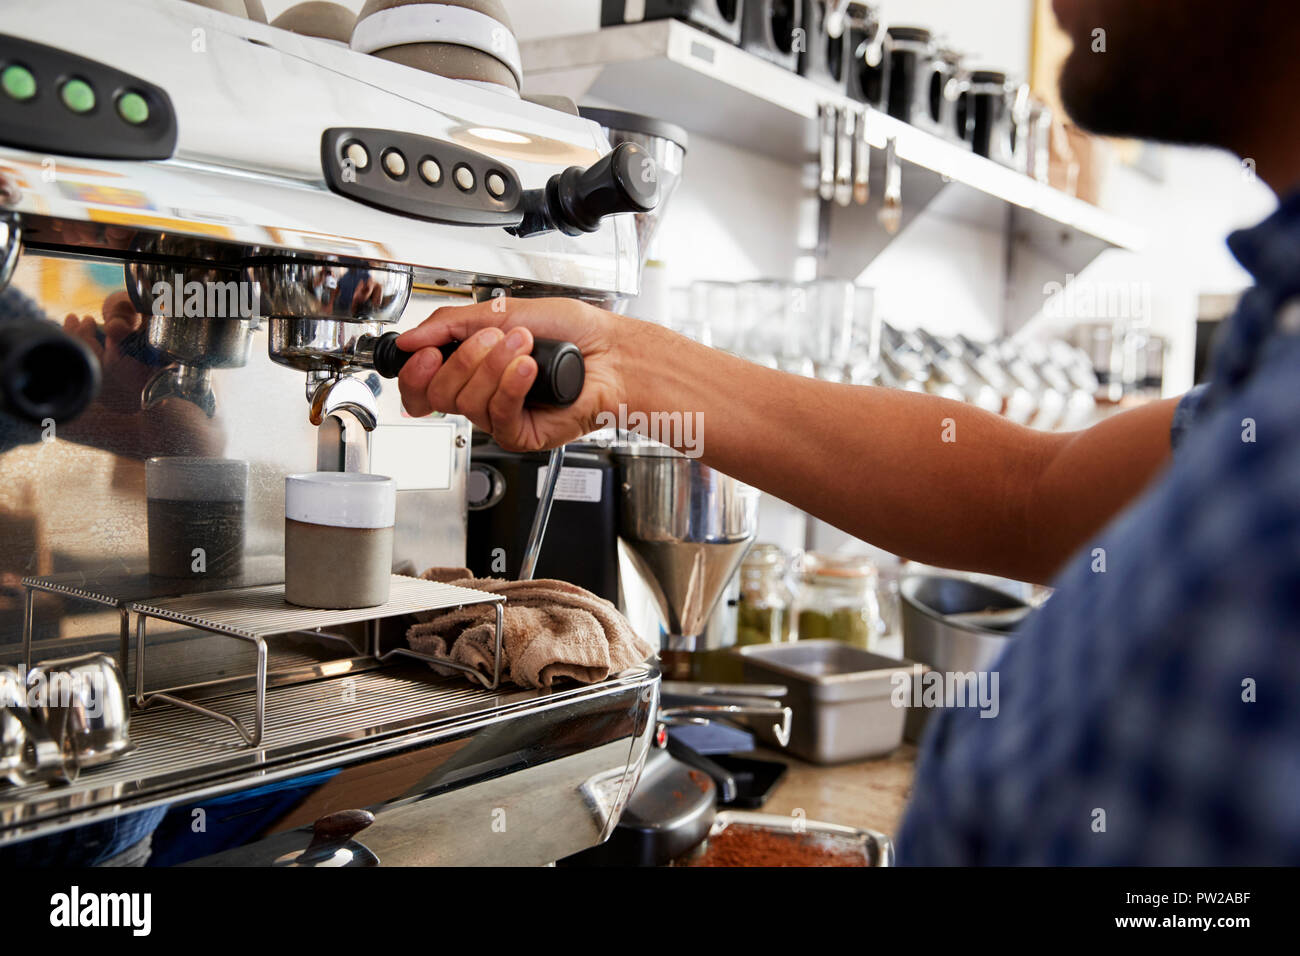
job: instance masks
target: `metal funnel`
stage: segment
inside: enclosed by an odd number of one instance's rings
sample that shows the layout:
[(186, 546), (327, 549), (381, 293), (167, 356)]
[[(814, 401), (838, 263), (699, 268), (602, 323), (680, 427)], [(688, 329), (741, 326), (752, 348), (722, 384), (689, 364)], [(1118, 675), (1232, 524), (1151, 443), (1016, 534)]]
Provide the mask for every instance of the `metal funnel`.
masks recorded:
[(620, 482), (619, 535), (626, 552), (656, 599), (667, 633), (663, 650), (694, 651), (713, 609), (756, 535), (758, 519), (758, 491), (730, 477), (659, 445), (631, 445), (616, 450)]

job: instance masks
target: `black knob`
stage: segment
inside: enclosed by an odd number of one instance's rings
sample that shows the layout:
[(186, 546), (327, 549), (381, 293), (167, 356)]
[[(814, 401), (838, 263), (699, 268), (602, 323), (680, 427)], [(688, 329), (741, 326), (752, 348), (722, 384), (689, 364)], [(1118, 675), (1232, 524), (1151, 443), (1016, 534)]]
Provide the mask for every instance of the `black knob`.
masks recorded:
[[(585, 364), (580, 350), (572, 343), (540, 338), (535, 340), (531, 354), (539, 368), (538, 376), (524, 400), (527, 405), (543, 405), (565, 407), (577, 400), (585, 384)], [(375, 370), (384, 378), (395, 378), (413, 354), (402, 350), (396, 344), (399, 333), (389, 332), (379, 338), (373, 347), (373, 362)], [(445, 361), (459, 348), (460, 342), (452, 342), (439, 347)]]
[(0, 318), (0, 410), (34, 423), (40, 423), (48, 419), (61, 423), (77, 416), (94, 400), (100, 386), (100, 364), (86, 344), (65, 333), (60, 327), (48, 321)]
[(526, 237), (556, 230), (574, 236), (597, 231), (604, 217), (625, 213), (644, 213), (652, 211), (659, 202), (659, 176), (656, 162), (641, 146), (625, 141), (588, 169), (572, 167), (552, 177), (545, 188), (526, 192), (523, 198), (524, 216), (520, 225), (507, 230), (518, 236)]

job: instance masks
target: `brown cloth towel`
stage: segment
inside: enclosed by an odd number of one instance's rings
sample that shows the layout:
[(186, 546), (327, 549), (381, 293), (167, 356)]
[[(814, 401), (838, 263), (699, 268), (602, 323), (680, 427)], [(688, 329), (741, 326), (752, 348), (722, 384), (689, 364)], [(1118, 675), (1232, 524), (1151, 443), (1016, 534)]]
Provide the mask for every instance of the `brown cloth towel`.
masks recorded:
[[(609, 602), (571, 583), (555, 580), (522, 581), (473, 577), (468, 570), (436, 568), (423, 573), (424, 578), (501, 595), (508, 599), (503, 609), (503, 678), (526, 688), (544, 688), (565, 677), (584, 683), (595, 683), (649, 658), (655, 649), (634, 633), (625, 617)], [(491, 678), (495, 643), (495, 609), (490, 603), (419, 615), (420, 622), (407, 629), (408, 644), (417, 651), (447, 657)], [(447, 675), (459, 672), (433, 664), (434, 669)]]

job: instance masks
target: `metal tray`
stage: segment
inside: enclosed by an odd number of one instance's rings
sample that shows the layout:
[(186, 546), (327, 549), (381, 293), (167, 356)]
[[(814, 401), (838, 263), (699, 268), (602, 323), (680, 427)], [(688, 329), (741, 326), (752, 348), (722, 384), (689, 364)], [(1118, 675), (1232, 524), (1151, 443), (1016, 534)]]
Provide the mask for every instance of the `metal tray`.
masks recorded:
[[(895, 706), (892, 697), (897, 673), (907, 674), (909, 682), (927, 669), (924, 665), (871, 653), (834, 640), (813, 640), (738, 648), (733, 652), (742, 657), (745, 681), (786, 684), (788, 691), (785, 701), (794, 714), (788, 752), (817, 764), (839, 763), (886, 755), (901, 744), (907, 708)], [(767, 743), (778, 744), (767, 727), (759, 726), (755, 730)]]
[(709, 838), (693, 853), (674, 862), (674, 866), (699, 866), (707, 851), (708, 840), (715, 837), (731, 826), (747, 826), (787, 834), (813, 835), (836, 850), (861, 853), (864, 867), (892, 867), (894, 863), (894, 847), (889, 837), (876, 831), (823, 822), (809, 821), (798, 817), (756, 813), (743, 811), (723, 811), (718, 813), (709, 832)]

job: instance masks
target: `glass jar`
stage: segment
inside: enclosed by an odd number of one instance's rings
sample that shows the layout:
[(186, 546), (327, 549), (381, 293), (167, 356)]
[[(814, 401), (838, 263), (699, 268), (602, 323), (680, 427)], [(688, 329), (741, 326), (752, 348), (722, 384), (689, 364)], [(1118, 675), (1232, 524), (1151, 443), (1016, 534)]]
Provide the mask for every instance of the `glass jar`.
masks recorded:
[(756, 544), (750, 549), (740, 568), (740, 587), (737, 622), (737, 644), (743, 646), (785, 642), (790, 640), (790, 610), (793, 597), (786, 581), (786, 574), (789, 566), (786, 554), (779, 546), (768, 544)]
[(835, 639), (864, 650), (875, 650), (883, 632), (877, 589), (878, 573), (870, 559), (861, 555), (806, 553), (800, 563), (797, 589), (792, 607), (792, 615), (798, 640)]

